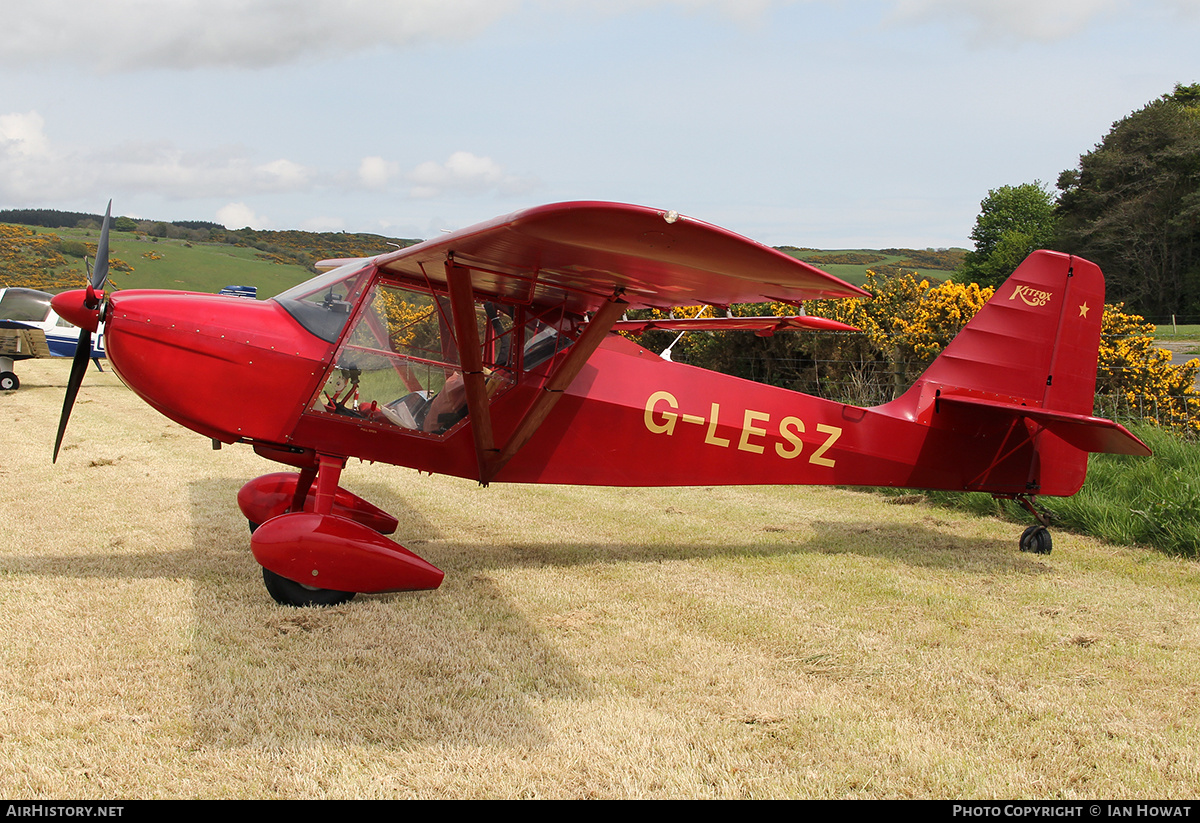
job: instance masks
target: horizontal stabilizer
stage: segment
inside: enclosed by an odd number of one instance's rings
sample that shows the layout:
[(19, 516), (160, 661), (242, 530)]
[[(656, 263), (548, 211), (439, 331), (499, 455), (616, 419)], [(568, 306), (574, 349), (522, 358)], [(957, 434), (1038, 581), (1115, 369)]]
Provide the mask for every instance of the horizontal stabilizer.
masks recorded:
[(637, 334), (653, 330), (678, 331), (711, 331), (744, 330), (754, 331), (762, 336), (768, 336), (778, 331), (798, 330), (845, 331), (860, 331), (855, 327), (830, 319), (800, 315), (795, 316), (684, 318), (667, 318), (643, 320), (623, 320), (613, 323), (613, 331)]
[(960, 411), (1027, 419), (1036, 423), (1076, 448), (1090, 453), (1107, 453), (1149, 456), (1152, 452), (1146, 444), (1118, 423), (1103, 418), (962, 396), (940, 396), (937, 402), (939, 407), (957, 407)]

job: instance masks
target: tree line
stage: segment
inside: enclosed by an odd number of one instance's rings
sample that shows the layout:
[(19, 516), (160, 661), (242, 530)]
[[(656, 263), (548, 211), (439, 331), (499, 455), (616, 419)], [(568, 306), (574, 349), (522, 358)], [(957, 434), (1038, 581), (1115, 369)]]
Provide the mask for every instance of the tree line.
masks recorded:
[(1061, 172), (1054, 191), (1040, 181), (992, 189), (983, 200), (971, 238), (976, 244), (956, 273), (956, 280), (996, 286), (1035, 248), (1049, 248), (1081, 256), (1098, 264), (1105, 273), (1109, 298), (1144, 316), (1200, 315), (1200, 84), (1176, 85), (1175, 89), (1116, 122), (1095, 148), (1080, 157), (1078, 167)]

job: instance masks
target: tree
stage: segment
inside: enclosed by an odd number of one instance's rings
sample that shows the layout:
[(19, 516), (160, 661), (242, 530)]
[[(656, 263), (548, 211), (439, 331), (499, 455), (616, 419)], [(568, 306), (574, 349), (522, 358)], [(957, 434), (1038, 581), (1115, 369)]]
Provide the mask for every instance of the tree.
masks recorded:
[(1200, 84), (1176, 85), (1176, 89), (1117, 122), (1093, 151), (1081, 156), (1078, 169), (1064, 171), (1058, 179), (1060, 228), (1059, 247), (1098, 263), (1105, 272), (1110, 299), (1124, 301), (1133, 311), (1156, 318), (1175, 313), (1200, 313)]
[(1006, 187), (990, 190), (981, 203), (981, 210), (971, 235), (976, 250), (967, 253), (954, 278), (960, 282), (995, 287), (1001, 284), (1032, 251), (1049, 246), (1054, 239), (1057, 221), (1053, 195), (1041, 181)]

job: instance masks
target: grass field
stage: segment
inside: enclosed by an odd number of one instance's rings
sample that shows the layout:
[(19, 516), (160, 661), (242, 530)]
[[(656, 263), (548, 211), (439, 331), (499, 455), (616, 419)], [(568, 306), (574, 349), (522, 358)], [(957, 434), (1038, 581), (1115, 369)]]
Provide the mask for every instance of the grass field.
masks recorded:
[(1174, 340), (1183, 340), (1200, 341), (1200, 325), (1189, 325), (1181, 324), (1174, 326), (1167, 324), (1160, 324), (1156, 326), (1156, 332), (1155, 336), (1157, 339)]
[[(302, 266), (276, 263), (256, 257), (257, 251), (252, 248), (213, 243), (188, 244), (181, 240), (159, 239), (155, 240), (129, 232), (111, 232), (111, 256), (122, 259), (134, 268), (133, 272), (110, 271), (110, 278), (121, 288), (157, 288), (190, 290), (214, 293), (228, 285), (252, 285), (258, 287), (259, 298), (270, 297), (314, 275)], [(29, 227), (42, 234), (52, 233), (65, 240), (77, 240), (96, 243), (99, 231), (67, 228), (50, 229)], [(79, 283), (83, 283), (84, 269), (83, 260), (68, 258), (70, 270), (78, 272)], [(149, 255), (156, 255), (161, 259), (154, 259)]]
[[(801, 250), (785, 250), (791, 255), (816, 265), (824, 271), (845, 281), (861, 287), (866, 283), (866, 271), (883, 266), (899, 264), (907, 260), (907, 255), (886, 254), (877, 250), (858, 249), (854, 250), (826, 250), (805, 249)], [(918, 267), (906, 267), (906, 270), (914, 271), (918, 278), (927, 277), (940, 282), (949, 279), (953, 271)], [(869, 263), (829, 263), (826, 259), (839, 256), (860, 256), (882, 258), (875, 262)]]
[(10, 798), (697, 797), (1194, 798), (1200, 791), (1200, 564), (1059, 533), (1051, 557), (1020, 555), (1013, 524), (840, 490), (803, 488), (585, 489), (475, 485), (386, 466), (351, 464), (342, 482), (400, 517), (399, 539), (448, 573), (438, 592), (368, 596), (326, 611), (275, 606), (264, 591), (234, 494), (246, 480), (277, 468), (241, 446), (212, 451), (208, 441), (159, 417), (109, 375), (89, 371), (57, 466), (48, 458), (69, 365), (65, 360), (21, 363), (22, 390), (1, 395), (0, 490), (0, 795)]

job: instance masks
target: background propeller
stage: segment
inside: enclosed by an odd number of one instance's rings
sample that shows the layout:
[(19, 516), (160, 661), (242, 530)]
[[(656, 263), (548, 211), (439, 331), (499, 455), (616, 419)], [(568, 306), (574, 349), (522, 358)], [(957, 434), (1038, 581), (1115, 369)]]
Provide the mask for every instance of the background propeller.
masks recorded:
[[(90, 359), (92, 335), (90, 330), (81, 327), (78, 342), (73, 359), (57, 433), (52, 462), (56, 462), (69, 418)], [(102, 289), (106, 279), (109, 266), (109, 235), (111, 219), (111, 200), (110, 200), (103, 220), (95, 264), (88, 280), (87, 290), (83, 305), (89, 309), (98, 309), (104, 297)]]

